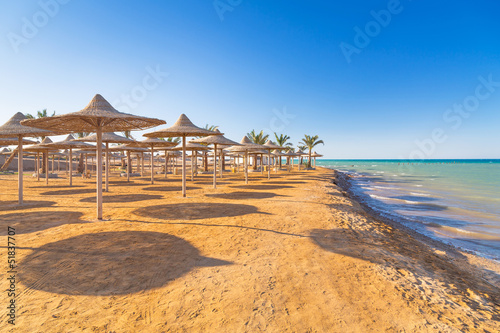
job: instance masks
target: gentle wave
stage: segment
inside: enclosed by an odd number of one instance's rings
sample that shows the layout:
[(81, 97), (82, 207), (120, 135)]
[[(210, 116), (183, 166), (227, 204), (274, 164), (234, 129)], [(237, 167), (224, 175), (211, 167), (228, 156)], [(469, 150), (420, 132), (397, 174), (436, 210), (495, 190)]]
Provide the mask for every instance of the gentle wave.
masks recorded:
[(420, 193), (414, 192), (410, 192), (411, 195), (425, 197), (430, 197), (431, 195), (432, 194), (426, 193)]

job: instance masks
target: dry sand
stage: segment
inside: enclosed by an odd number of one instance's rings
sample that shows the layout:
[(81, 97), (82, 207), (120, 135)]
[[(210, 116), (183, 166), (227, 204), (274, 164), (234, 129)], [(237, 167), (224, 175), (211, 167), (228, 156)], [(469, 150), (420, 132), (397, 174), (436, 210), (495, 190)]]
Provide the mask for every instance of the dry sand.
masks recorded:
[(0, 331), (5, 332), (13, 327), (7, 323), (7, 264), (6, 260), (7, 226), (15, 227), (18, 267), (16, 332), (355, 332), (500, 332), (500, 298), (498, 266), (465, 253), (435, 244), (426, 245), (407, 232), (371, 217), (333, 182), (333, 170), (320, 169), (315, 171), (280, 174), (269, 181), (258, 173), (250, 175), (251, 184), (245, 187), (241, 174), (226, 176), (214, 191), (211, 187), (211, 175), (204, 175), (188, 183), (188, 198), (181, 198), (179, 176), (159, 177), (153, 186), (147, 178), (133, 178), (129, 185), (123, 178), (113, 177), (109, 194), (105, 192), (104, 221), (95, 221), (95, 179), (74, 179), (74, 187), (67, 187), (67, 179), (51, 179), (48, 185), (25, 176), (25, 206), (16, 206), (17, 181), (15, 176), (0, 175), (0, 209), (1, 283), (2, 295)]

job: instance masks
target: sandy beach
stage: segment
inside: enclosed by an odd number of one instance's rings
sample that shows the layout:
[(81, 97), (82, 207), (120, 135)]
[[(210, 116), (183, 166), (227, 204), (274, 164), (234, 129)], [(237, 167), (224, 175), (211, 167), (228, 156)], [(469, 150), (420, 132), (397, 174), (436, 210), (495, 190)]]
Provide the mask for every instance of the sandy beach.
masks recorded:
[(147, 176), (131, 178), (130, 183), (114, 174), (111, 179), (109, 193), (104, 192), (104, 221), (95, 220), (95, 179), (74, 178), (74, 186), (70, 188), (64, 174), (46, 184), (25, 175), (25, 205), (17, 206), (17, 178), (13, 175), (0, 175), (0, 213), (2, 258), (1, 287), (3, 291), (9, 288), (6, 248), (8, 226), (15, 228), (17, 272), (16, 277), (16, 328), (8, 323), (7, 310), (8, 298), (3, 296), (0, 331), (37, 332), (494, 332), (500, 331), (500, 267), (494, 263), (437, 243), (423, 242), (419, 236), (373, 217), (336, 184), (334, 170), (319, 168), (315, 171), (273, 174), (271, 181), (259, 173), (250, 173), (250, 185), (245, 185), (241, 174), (225, 174), (214, 190), (211, 185), (212, 175), (199, 175), (194, 182), (188, 180), (187, 199), (180, 195), (180, 176), (158, 175), (153, 186)]

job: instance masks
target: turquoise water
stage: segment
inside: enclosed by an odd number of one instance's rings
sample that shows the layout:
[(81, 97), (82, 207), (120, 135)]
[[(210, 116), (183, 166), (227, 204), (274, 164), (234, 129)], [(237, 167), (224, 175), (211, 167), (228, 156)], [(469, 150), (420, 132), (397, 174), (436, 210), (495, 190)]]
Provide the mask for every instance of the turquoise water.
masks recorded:
[(348, 173), (352, 176), (352, 192), (360, 200), (384, 216), (396, 220), (421, 233), (444, 242), (449, 243), (488, 258), (500, 261), (500, 159), (489, 160), (429, 160), (420, 162), (397, 160), (318, 160), (316, 164)]

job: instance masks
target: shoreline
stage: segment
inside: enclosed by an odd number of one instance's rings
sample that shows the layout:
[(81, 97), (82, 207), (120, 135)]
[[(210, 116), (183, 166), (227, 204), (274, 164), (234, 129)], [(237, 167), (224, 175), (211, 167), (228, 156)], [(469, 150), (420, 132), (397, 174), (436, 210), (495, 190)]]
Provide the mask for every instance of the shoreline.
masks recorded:
[[(388, 225), (373, 217), (335, 183), (334, 170), (325, 168), (309, 171), (280, 172), (268, 180), (266, 176), (252, 174), (246, 186), (240, 174), (226, 174), (215, 190), (210, 187), (212, 175), (200, 175), (194, 182), (188, 181), (188, 198), (182, 198), (179, 191), (180, 177), (175, 175), (159, 178), (153, 186), (147, 177), (136, 178), (127, 183), (116, 174), (112, 175), (110, 192), (105, 194), (106, 220), (94, 221), (95, 180), (76, 178), (71, 189), (64, 178), (51, 180), (48, 186), (31, 178), (26, 179), (26, 206), (18, 207), (12, 204), (18, 191), (14, 176), (0, 176), (0, 185), (6, 185), (0, 200), (0, 224), (3, 230), (0, 241), (5, 243), (7, 226), (15, 226), (19, 265), (17, 328), (26, 331), (62, 331), (83, 330), (132, 332), (143, 331), (272, 332), (295, 331), (436, 331), (447, 332), (489, 330), (500, 330), (500, 293), (498, 287), (484, 281), (482, 268), (460, 253), (430, 247), (398, 228)], [(7, 289), (4, 270), (0, 275), (0, 287)], [(0, 320), (0, 329), (10, 328), (4, 315)]]
[(491, 270), (496, 275), (493, 275), (493, 280), (500, 281), (500, 261), (488, 258), (472, 251), (467, 250), (453, 244), (430, 237), (415, 230), (394, 219), (385, 216), (362, 201), (351, 190), (352, 185), (350, 182), (350, 177), (347, 173), (334, 169), (329, 169), (335, 171), (335, 184), (337, 185), (346, 192), (350, 199), (355, 201), (368, 213), (374, 218), (399, 229), (407, 233), (416, 239), (431, 247), (433, 247), (443, 251), (454, 252), (458, 252), (473, 259), (473, 260), (482, 264), (486, 268)]

